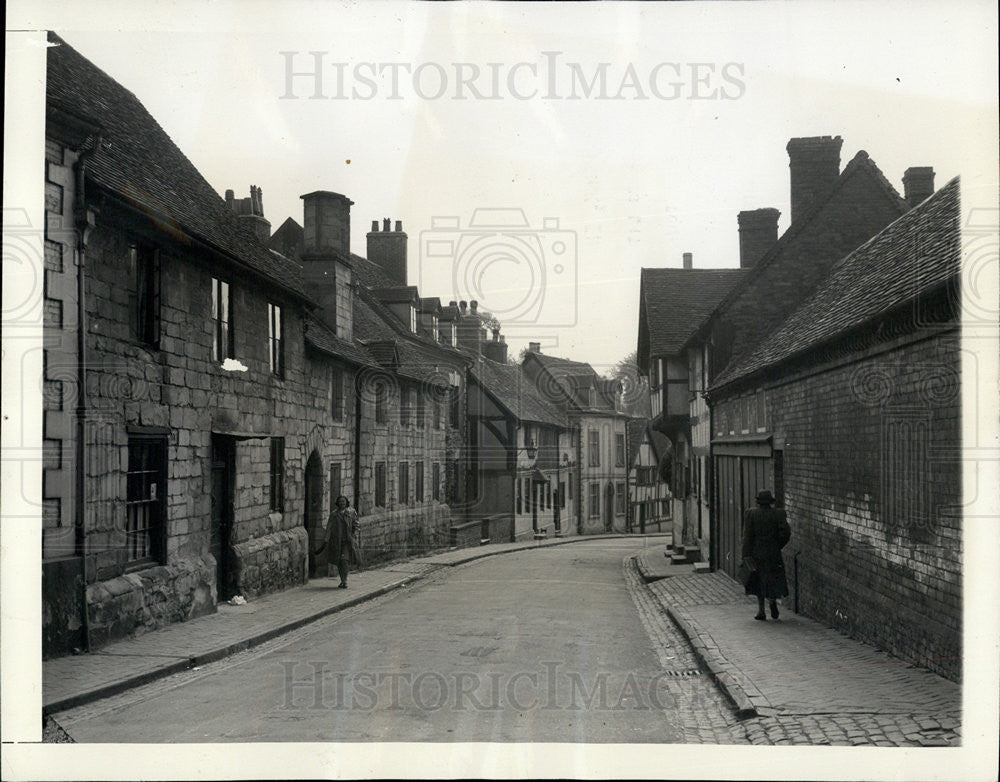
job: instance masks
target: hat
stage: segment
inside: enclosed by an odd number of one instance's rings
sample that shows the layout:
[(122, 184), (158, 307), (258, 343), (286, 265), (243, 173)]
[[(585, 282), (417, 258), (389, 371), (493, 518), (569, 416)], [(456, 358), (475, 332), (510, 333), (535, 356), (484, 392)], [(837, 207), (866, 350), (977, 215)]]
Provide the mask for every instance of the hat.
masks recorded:
[(766, 489), (757, 494), (756, 499), (759, 504), (773, 504), (775, 501), (775, 499), (770, 491)]

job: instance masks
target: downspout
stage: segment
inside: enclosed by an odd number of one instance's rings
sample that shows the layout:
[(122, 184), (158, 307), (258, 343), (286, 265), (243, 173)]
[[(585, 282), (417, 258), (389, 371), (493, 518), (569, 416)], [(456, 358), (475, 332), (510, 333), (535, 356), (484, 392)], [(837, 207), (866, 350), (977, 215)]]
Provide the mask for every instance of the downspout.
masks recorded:
[(362, 398), (362, 391), (359, 380), (360, 373), (355, 375), (355, 392), (354, 461), (353, 490), (353, 505), (356, 511), (360, 516), (360, 490), (361, 458), (360, 454), (361, 440)]
[(77, 424), (75, 489), (77, 499), (74, 510), (74, 521), (77, 532), (77, 544), (82, 556), (82, 617), (85, 651), (91, 651), (91, 630), (87, 592), (89, 575), (85, 521), (85, 504), (87, 463), (86, 434), (86, 420), (88, 408), (87, 391), (87, 356), (86, 347), (87, 329), (85, 299), (86, 291), (85, 278), (87, 233), (90, 227), (85, 195), (85, 172), (87, 160), (101, 145), (101, 135), (90, 135), (77, 151), (79, 156), (74, 164), (75, 182), (74, 207), (74, 223), (77, 241), (77, 322), (78, 382), (76, 413)]

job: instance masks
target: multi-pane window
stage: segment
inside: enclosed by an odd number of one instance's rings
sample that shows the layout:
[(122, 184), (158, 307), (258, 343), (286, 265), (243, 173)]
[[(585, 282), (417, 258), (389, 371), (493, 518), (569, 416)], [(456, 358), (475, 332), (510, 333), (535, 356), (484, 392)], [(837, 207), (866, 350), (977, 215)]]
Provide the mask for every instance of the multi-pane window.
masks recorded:
[(589, 466), (600, 466), (600, 437), (599, 430), (595, 429), (589, 429), (588, 434), (589, 460)]
[(616, 485), (615, 511), (617, 515), (623, 515), (625, 512), (625, 502), (626, 498), (624, 482), (617, 482)]
[(415, 465), (415, 475), (414, 496), (415, 502), (423, 502), (424, 498), (424, 462), (417, 462)]
[(375, 495), (374, 502), (376, 507), (385, 507), (386, 503), (386, 466), (385, 462), (377, 462), (375, 465)]
[(330, 496), (330, 509), (334, 508), (336, 498), (342, 494), (341, 463), (330, 463), (330, 484), (329, 488)]
[(129, 564), (164, 562), (166, 475), (166, 440), (162, 437), (130, 437), (128, 447), (127, 491), (126, 504), (126, 549)]
[(417, 389), (416, 394), (416, 425), (418, 429), (423, 429), (425, 425), (425, 404), (424, 395), (420, 389)]
[(270, 511), (283, 511), (284, 499), (284, 437), (272, 437), (270, 441)]
[(597, 518), (600, 514), (600, 488), (598, 483), (591, 483), (589, 487), (590, 496), (589, 497), (589, 518)]
[(330, 380), (331, 390), (330, 394), (331, 406), (331, 413), (333, 420), (338, 421), (343, 420), (344, 414), (344, 373), (339, 367), (331, 366)]
[(409, 504), (409, 466), (408, 462), (400, 462), (398, 466), (398, 502), (401, 504)]
[(234, 336), (232, 314), (232, 291), (229, 283), (217, 278), (212, 278), (212, 317), (214, 326), (213, 361), (222, 362), (227, 358), (234, 358)]
[(160, 267), (158, 250), (152, 246), (137, 241), (130, 246), (130, 264), (135, 286), (134, 298), (130, 315), (132, 322), (132, 336), (135, 340), (158, 348), (160, 325)]
[(441, 497), (441, 472), (439, 463), (434, 463), (432, 466), (432, 500), (439, 501)]
[(615, 463), (616, 467), (625, 467), (625, 434), (615, 434)]
[(283, 327), (281, 306), (268, 303), (269, 345), (269, 361), (271, 373), (279, 377), (284, 377)]

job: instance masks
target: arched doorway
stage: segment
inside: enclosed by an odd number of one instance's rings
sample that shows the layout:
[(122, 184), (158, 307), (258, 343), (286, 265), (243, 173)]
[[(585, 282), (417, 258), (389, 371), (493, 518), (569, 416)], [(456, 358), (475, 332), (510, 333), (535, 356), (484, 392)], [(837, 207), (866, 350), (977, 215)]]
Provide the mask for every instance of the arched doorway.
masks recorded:
[(613, 482), (609, 481), (605, 491), (605, 504), (604, 522), (605, 532), (613, 532), (614, 513), (615, 491)]
[(318, 451), (314, 450), (307, 461), (304, 480), (305, 509), (304, 523), (307, 530), (310, 549), (309, 554), (309, 574), (310, 578), (326, 576), (327, 568), (326, 551), (317, 556), (312, 553), (320, 546), (325, 528), (323, 516), (323, 501), (324, 493), (323, 466)]

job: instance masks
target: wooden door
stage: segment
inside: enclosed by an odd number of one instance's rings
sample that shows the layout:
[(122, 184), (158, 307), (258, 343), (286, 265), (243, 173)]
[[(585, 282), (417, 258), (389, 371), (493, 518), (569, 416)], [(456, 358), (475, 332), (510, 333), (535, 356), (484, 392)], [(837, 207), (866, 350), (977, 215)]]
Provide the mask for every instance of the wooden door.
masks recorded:
[(212, 446), (212, 467), (210, 551), (216, 562), (216, 574), (217, 600), (221, 602), (233, 596), (231, 539), (233, 519), (233, 502), (235, 479), (235, 440), (231, 437), (220, 435), (213, 435)]

